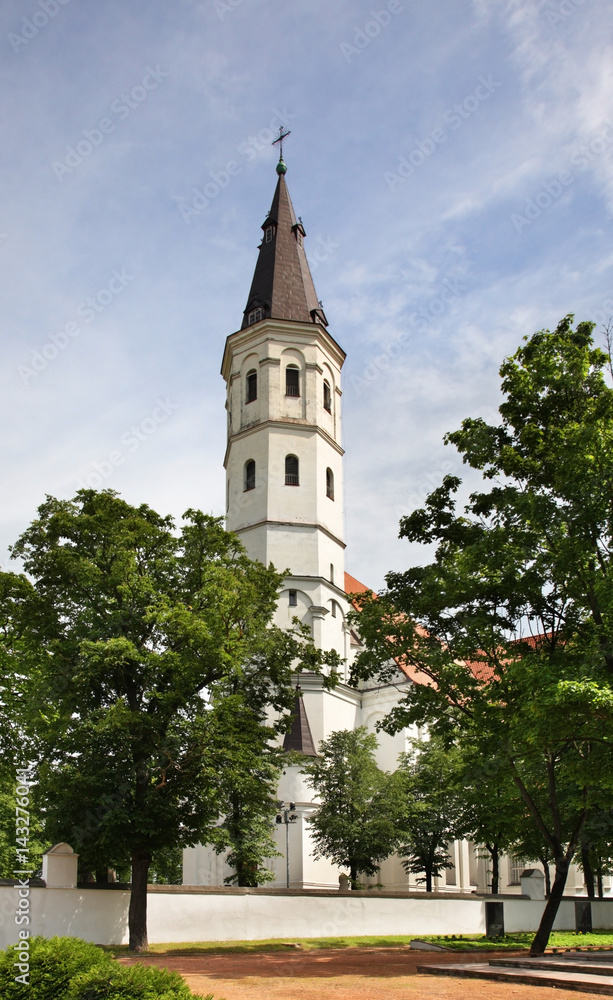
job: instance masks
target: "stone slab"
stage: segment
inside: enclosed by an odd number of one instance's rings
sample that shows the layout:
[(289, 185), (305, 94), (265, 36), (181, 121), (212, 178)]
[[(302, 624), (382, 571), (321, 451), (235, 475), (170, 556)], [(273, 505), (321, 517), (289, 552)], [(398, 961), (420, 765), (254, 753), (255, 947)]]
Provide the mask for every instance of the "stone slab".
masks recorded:
[(493, 967), (523, 968), (581, 973), (586, 973), (590, 975), (613, 976), (613, 961), (602, 960), (598, 961), (587, 956), (569, 954), (567, 955), (546, 955), (541, 957), (511, 958), (497, 958), (489, 960), (489, 965)]
[(605, 995), (613, 995), (613, 982), (606, 976), (595, 975), (592, 971), (579, 973), (560, 970), (543, 970), (531, 967), (527, 962), (520, 969), (509, 966), (494, 966), (488, 963), (462, 964), (436, 966), (418, 966), (417, 971), (423, 974), (467, 978), (473, 978), (510, 983), (512, 982), (535, 986), (542, 986)]

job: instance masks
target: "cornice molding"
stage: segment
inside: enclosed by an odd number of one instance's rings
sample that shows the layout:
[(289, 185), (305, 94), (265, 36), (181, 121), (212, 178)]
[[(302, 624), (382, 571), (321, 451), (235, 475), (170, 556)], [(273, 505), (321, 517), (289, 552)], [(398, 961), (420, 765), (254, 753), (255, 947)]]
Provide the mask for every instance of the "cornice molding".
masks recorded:
[(239, 535), (246, 532), (262, 526), (285, 527), (302, 530), (306, 528), (311, 530), (320, 531), (344, 549), (346, 548), (346, 544), (332, 532), (321, 524), (311, 522), (295, 521), (285, 521), (269, 519), (261, 519), (261, 520), (239, 528), (232, 529), (232, 533)]
[(308, 344), (318, 343), (341, 369), (347, 354), (334, 339), (326, 328), (316, 323), (310, 324), (297, 321), (265, 319), (251, 326), (234, 332), (226, 338), (221, 368), (221, 374), (227, 382), (231, 372), (231, 360), (234, 353), (250, 345), (254, 348), (268, 341), (280, 343)]
[(340, 456), (344, 456), (344, 450), (325, 429), (315, 424), (306, 423), (300, 418), (283, 420), (266, 420), (255, 423), (229, 436), (223, 464), (226, 470), (232, 444), (259, 431), (270, 428), (274, 429), (291, 428), (293, 432), (300, 431), (309, 435), (317, 434), (325, 440)]

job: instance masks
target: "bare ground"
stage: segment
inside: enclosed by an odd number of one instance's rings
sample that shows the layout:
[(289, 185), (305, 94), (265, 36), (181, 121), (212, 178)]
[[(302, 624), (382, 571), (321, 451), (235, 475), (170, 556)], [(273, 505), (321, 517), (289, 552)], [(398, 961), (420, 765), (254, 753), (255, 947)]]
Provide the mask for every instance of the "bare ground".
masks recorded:
[[(127, 962), (140, 961), (169, 968), (182, 974), (194, 992), (204, 994), (213, 993), (216, 1000), (317, 1000), (323, 997), (332, 1000), (432, 1000), (560, 1000), (560, 991), (549, 988), (454, 978), (429, 977), (417, 973), (416, 965), (487, 961), (485, 953), (423, 953), (404, 948), (357, 948), (301, 951), (288, 948), (288, 952), (173, 956), (149, 956), (121, 960)], [(593, 1000), (594, 994), (573, 992), (573, 1000)]]

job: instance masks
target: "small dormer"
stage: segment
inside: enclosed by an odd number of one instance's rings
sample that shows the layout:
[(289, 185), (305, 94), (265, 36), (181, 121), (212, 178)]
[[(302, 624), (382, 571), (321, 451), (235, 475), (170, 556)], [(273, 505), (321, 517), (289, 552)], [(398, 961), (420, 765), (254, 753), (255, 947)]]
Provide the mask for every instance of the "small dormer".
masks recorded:
[(264, 316), (263, 307), (256, 307), (249, 311), (247, 315), (247, 325), (250, 326), (263, 320)]
[(268, 304), (264, 302), (257, 296), (250, 300), (244, 313), (242, 328), (248, 327), (260, 322), (270, 314), (270, 310)]
[(310, 313), (313, 323), (317, 323), (325, 327), (328, 327), (328, 322), (324, 312), (320, 304), (320, 307), (316, 309), (311, 310)]
[(291, 231), (299, 247), (303, 245), (303, 240), (306, 234), (301, 218), (298, 222), (291, 226)]
[(262, 227), (263, 233), (263, 237), (261, 246), (265, 246), (267, 244), (273, 243), (276, 237), (277, 225), (273, 220), (267, 219)]

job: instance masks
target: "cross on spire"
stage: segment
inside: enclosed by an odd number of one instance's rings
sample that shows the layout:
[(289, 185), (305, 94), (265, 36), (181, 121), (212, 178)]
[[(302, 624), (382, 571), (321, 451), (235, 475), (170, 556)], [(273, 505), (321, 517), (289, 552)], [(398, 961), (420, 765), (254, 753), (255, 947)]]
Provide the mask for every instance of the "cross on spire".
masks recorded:
[(284, 132), (283, 130), (283, 126), (279, 126), (279, 134), (278, 138), (273, 141), (271, 145), (280, 144), (280, 155), (279, 162), (283, 162), (283, 140), (291, 134), (291, 130)]

